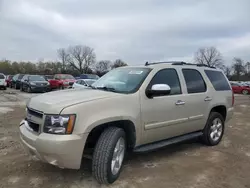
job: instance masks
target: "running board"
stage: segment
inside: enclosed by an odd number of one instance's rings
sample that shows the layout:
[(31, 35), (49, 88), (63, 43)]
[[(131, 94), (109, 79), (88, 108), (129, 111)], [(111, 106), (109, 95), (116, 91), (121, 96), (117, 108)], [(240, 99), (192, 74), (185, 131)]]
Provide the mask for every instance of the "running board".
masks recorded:
[(181, 142), (187, 140), (195, 138), (200, 136), (204, 134), (201, 132), (193, 132), (195, 133), (191, 133), (176, 137), (160, 141), (136, 147), (133, 151), (136, 152), (146, 152), (154, 150), (173, 144)]

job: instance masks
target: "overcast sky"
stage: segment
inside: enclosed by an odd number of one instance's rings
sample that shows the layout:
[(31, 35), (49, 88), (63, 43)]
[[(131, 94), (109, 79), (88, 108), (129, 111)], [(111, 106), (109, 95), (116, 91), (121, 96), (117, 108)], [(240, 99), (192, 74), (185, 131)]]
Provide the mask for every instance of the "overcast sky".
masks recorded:
[(117, 58), (121, 58), (129, 64), (142, 64), (146, 61), (177, 60), (182, 60), (191, 61), (194, 53), (199, 47), (213, 46), (217, 47), (222, 54), (224, 58), (229, 64), (232, 58), (236, 56), (250, 61), (250, 0), (178, 0), (174, 1), (164, 0), (0, 0), (0, 58), (6, 58), (12, 60), (27, 60), (36, 61), (42, 58), (45, 60), (56, 60), (57, 56), (56, 52), (58, 48), (79, 44), (87, 45), (95, 49), (98, 60), (105, 59), (113, 60)]

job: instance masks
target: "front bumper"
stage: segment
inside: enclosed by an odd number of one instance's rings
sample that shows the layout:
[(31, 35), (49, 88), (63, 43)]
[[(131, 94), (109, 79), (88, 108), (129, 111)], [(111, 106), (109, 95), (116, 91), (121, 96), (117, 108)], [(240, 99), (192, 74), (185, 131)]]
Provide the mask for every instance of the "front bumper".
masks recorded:
[(20, 137), (23, 145), (25, 149), (34, 159), (38, 159), (44, 162), (60, 167), (60, 168), (79, 169), (81, 165), (82, 156), (85, 144), (88, 134), (74, 135), (56, 135), (43, 133), (39, 134), (29, 129), (27, 121), (23, 120), (20, 125)]
[(44, 91), (48, 91), (49, 90), (49, 86), (33, 86), (31, 85), (30, 87), (32, 91), (43, 92)]

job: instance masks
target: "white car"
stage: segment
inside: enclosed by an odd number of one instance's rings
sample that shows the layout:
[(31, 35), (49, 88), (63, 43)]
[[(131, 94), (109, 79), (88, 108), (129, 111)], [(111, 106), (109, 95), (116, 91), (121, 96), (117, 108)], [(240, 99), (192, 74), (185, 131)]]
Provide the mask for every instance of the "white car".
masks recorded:
[(7, 83), (6, 82), (6, 78), (4, 74), (0, 73), (0, 90), (2, 87), (5, 91), (6, 89)]
[(72, 88), (87, 88), (93, 84), (96, 80), (92, 79), (81, 79), (77, 80), (73, 85)]

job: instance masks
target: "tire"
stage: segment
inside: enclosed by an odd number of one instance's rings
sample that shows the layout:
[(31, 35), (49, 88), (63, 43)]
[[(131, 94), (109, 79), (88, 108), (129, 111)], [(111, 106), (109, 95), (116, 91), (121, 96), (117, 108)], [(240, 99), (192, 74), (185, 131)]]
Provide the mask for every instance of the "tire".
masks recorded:
[(247, 95), (249, 93), (248, 90), (242, 90), (242, 94), (245, 95)]
[(32, 91), (30, 87), (27, 87), (27, 92), (29, 93), (33, 92)]
[[(223, 136), (224, 132), (224, 127), (225, 121), (223, 117), (220, 113), (216, 112), (211, 112), (208, 119), (205, 127), (203, 131), (203, 134), (202, 139), (204, 143), (205, 144), (209, 146), (214, 146), (218, 144), (219, 144)], [(220, 123), (220, 127), (219, 125)], [(217, 129), (217, 133), (216, 131)], [(216, 123), (217, 122), (219, 123)]]
[(63, 85), (60, 85), (59, 88), (59, 90), (63, 90), (64, 89)]
[(2, 88), (5, 90), (8, 88), (4, 87)]
[(15, 86), (16, 91), (18, 88), (16, 83)]
[(23, 88), (21, 84), (20, 87), (20, 91), (23, 91)]
[[(121, 171), (124, 158), (126, 150), (126, 139), (124, 130), (120, 128), (116, 127), (110, 127), (104, 130), (104, 131), (99, 138), (95, 147), (92, 164), (92, 173), (96, 180), (100, 183), (106, 184), (110, 184), (117, 180)], [(112, 159), (114, 158), (113, 154), (115, 154), (114, 152), (118, 143), (118, 142), (123, 143), (123, 147), (118, 147), (120, 148), (124, 148), (117, 152), (121, 154), (121, 158), (117, 157), (116, 158), (116, 159), (120, 159), (118, 164), (120, 164), (118, 168), (113, 170), (112, 172)], [(116, 164), (117, 163), (113, 163), (113, 165), (115, 168), (114, 164)]]

